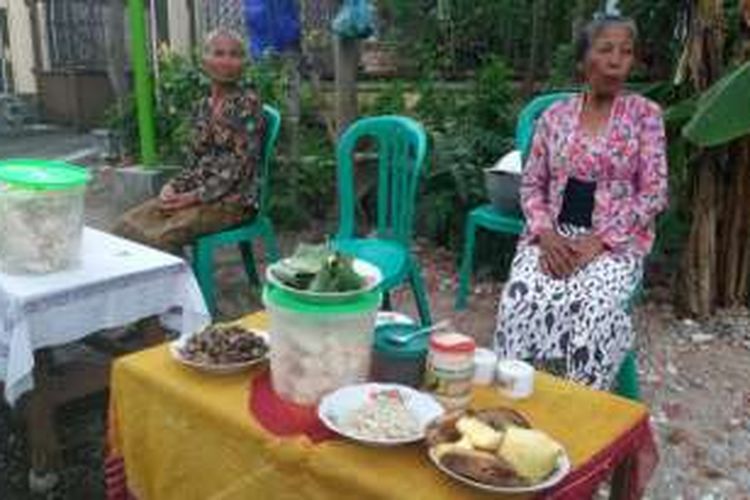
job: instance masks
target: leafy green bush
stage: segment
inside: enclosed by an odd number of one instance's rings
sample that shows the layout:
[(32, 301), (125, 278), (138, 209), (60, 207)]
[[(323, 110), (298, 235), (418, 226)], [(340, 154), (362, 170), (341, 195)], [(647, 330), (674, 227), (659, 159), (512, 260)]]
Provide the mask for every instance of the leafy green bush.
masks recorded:
[[(366, 114), (392, 113), (410, 115), (425, 125), (430, 135), (431, 156), (418, 202), (415, 231), (436, 244), (457, 250), (462, 238), (466, 214), (473, 208), (486, 200), (483, 169), (491, 166), (505, 153), (512, 149), (516, 110), (516, 95), (512, 87), (510, 71), (501, 59), (493, 57), (484, 62), (471, 81), (463, 83), (441, 81), (429, 72), (416, 83), (394, 81), (380, 93), (371, 106), (365, 110)], [(498, 253), (507, 255), (513, 247), (497, 237), (483, 245), (495, 263)], [(408, 108), (406, 94), (416, 94), (418, 99), (413, 107)]]
[(483, 169), (492, 166), (501, 156), (512, 148), (515, 117), (514, 108), (514, 94), (511, 87), (508, 69), (501, 60), (492, 58), (481, 68), (467, 91), (456, 90), (450, 91), (433, 87), (427, 90), (419, 109), (433, 134), (433, 161), (426, 181), (420, 205), (419, 230), (438, 243), (455, 249), (462, 235), (465, 216), (469, 210), (485, 200)]
[(572, 44), (566, 43), (557, 46), (552, 56), (550, 76), (547, 84), (549, 88), (557, 89), (566, 87), (572, 84), (575, 79), (576, 67), (574, 51)]

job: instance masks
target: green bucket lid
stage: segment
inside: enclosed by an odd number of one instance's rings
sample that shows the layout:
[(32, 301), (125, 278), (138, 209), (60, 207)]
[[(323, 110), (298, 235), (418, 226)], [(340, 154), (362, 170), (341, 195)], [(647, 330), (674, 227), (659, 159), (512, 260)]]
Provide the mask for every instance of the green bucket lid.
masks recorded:
[(379, 289), (372, 290), (355, 295), (341, 302), (323, 303), (307, 301), (267, 282), (263, 290), (263, 300), (264, 304), (281, 308), (304, 314), (319, 315), (350, 314), (374, 311), (380, 306), (381, 296)]
[(392, 323), (382, 325), (376, 328), (374, 347), (375, 351), (390, 357), (405, 359), (415, 359), (425, 356), (428, 350), (429, 334), (420, 335), (411, 339), (405, 344), (398, 344), (390, 340), (394, 335), (399, 336), (411, 333), (421, 328), (420, 324), (398, 324)]
[(0, 181), (16, 187), (39, 190), (61, 190), (84, 185), (91, 180), (91, 175), (86, 169), (71, 165), (63, 161), (28, 159), (11, 159), (0, 162)]

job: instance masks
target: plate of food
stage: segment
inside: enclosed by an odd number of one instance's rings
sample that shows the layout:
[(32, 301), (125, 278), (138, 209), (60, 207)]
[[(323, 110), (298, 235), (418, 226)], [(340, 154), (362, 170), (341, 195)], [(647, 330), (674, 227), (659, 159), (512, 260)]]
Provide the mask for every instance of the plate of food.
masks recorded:
[(517, 412), (504, 408), (493, 408), (484, 410), (455, 412), (437, 419), (428, 426), (426, 437), (429, 457), (437, 468), (454, 479), (479, 489), (501, 493), (528, 493), (542, 491), (555, 485), (564, 479), (572, 467), (563, 446), (543, 432), (532, 428), (527, 419)]
[(362, 443), (379, 446), (394, 446), (418, 441), (424, 438), (426, 429), (429, 424), (444, 413), (442, 406), (431, 396), (407, 386), (396, 384), (366, 383), (341, 388), (325, 396), (319, 405), (318, 412), (319, 417), (328, 428), (341, 435)]
[(170, 351), (175, 360), (187, 366), (206, 372), (216, 374), (228, 374), (240, 372), (267, 359), (269, 351), (268, 333), (260, 330), (250, 330), (238, 325), (230, 324), (214, 324), (193, 335), (180, 338), (170, 343)]
[(331, 249), (325, 245), (314, 245), (300, 244), (292, 256), (281, 260), (269, 266), (266, 271), (266, 279), (272, 285), (310, 301), (331, 303), (342, 301), (362, 293), (371, 291), (378, 287), (382, 281), (382, 273), (375, 265)]

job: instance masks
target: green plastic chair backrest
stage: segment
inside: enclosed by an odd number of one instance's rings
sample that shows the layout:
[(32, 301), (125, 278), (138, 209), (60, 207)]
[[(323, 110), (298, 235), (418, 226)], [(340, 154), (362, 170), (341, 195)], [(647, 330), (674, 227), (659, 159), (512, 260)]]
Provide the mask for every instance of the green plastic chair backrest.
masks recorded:
[(270, 164), (273, 158), (281, 124), (281, 116), (278, 110), (268, 105), (263, 105), (263, 113), (266, 127), (263, 142), (261, 160), (260, 185), (260, 202), (259, 213), (266, 214), (269, 209), (270, 183)]
[(520, 151), (524, 162), (528, 156), (532, 143), (536, 121), (546, 109), (556, 102), (572, 96), (576, 94), (572, 92), (557, 92), (543, 95), (536, 97), (525, 106), (520, 113), (517, 122), (515, 138), (516, 145), (516, 149)]
[(379, 238), (396, 240), (406, 245), (410, 244), (419, 181), (427, 153), (427, 137), (423, 126), (411, 118), (393, 115), (386, 115), (360, 119), (351, 125), (340, 138), (337, 147), (337, 168), (340, 222), (337, 239), (352, 238), (355, 234), (355, 209), (354, 168), (353, 159), (357, 145), (365, 138), (373, 141), (377, 152), (377, 212), (376, 231)]

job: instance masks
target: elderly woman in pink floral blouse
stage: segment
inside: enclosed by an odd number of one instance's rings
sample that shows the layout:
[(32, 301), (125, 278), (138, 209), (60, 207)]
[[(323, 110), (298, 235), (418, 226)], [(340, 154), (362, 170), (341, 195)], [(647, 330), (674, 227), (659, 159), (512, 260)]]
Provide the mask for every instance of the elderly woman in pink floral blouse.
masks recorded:
[(502, 357), (522, 359), (602, 390), (610, 387), (619, 366), (634, 340), (631, 320), (625, 306), (641, 278), (643, 260), (653, 246), (655, 217), (667, 206), (667, 166), (662, 115), (658, 105), (623, 88), (634, 61), (636, 26), (627, 18), (608, 16), (595, 19), (582, 31), (577, 48), (578, 62), (587, 82), (586, 92), (551, 106), (537, 121), (534, 139), (522, 178), (521, 200), (528, 227), (521, 240), (499, 306), (495, 347)]

